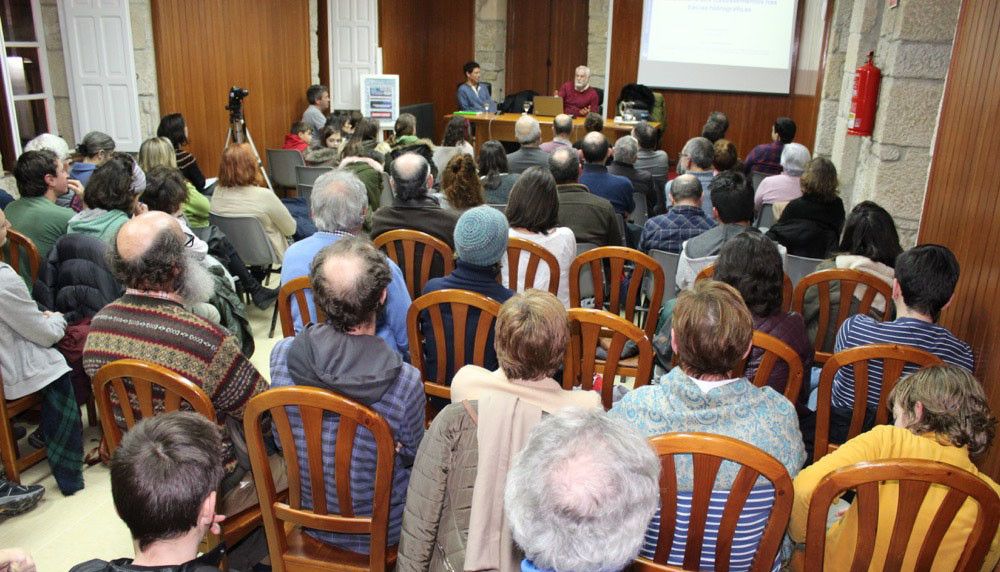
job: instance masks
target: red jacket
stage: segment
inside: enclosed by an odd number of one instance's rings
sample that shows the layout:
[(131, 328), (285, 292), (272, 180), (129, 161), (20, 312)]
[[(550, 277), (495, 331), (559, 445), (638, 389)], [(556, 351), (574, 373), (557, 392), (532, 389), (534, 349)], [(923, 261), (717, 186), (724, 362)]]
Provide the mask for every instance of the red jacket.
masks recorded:
[(303, 152), (307, 149), (309, 144), (298, 136), (297, 134), (290, 133), (285, 135), (285, 139), (281, 149), (291, 149)]

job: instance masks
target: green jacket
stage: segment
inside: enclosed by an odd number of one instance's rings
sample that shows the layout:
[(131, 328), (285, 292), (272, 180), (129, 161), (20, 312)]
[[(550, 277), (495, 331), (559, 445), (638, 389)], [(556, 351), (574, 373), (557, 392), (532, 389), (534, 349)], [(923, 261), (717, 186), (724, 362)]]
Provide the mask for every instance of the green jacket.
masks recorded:
[(85, 209), (71, 218), (68, 224), (68, 233), (78, 233), (91, 236), (112, 244), (120, 227), (129, 219), (129, 215), (119, 210), (108, 211), (101, 209)]

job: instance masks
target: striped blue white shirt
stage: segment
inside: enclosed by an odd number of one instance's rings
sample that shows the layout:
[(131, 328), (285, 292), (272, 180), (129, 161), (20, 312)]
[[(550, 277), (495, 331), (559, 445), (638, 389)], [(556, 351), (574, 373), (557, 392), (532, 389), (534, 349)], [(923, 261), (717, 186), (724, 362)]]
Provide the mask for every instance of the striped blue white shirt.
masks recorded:
[[(947, 329), (939, 325), (912, 318), (902, 318), (887, 322), (879, 322), (867, 315), (860, 314), (849, 317), (842, 325), (838, 333), (835, 345), (835, 351), (866, 345), (885, 343), (911, 346), (932, 353), (947, 363), (973, 370), (974, 364), (973, 352), (969, 345), (956, 337)], [(852, 410), (855, 399), (854, 392), (854, 369), (846, 366), (836, 373), (833, 384), (832, 404), (836, 407)], [(882, 360), (871, 360), (868, 370), (869, 382), (867, 400), (869, 407), (877, 407), (882, 388), (883, 366)], [(914, 364), (907, 364), (902, 371), (904, 376), (920, 368)]]

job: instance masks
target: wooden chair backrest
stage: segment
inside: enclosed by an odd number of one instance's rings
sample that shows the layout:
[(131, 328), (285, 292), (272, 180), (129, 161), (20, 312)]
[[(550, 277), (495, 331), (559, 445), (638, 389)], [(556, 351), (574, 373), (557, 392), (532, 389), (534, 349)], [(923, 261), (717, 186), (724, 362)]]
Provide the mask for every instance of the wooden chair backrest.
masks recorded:
[[(549, 251), (540, 245), (529, 240), (514, 237), (510, 237), (508, 241), (507, 254), (507, 268), (509, 289), (520, 292), (530, 288), (539, 288), (536, 284), (536, 274), (540, 263), (544, 262), (548, 267), (549, 271), (548, 291), (554, 295), (558, 294), (560, 278), (560, 266), (555, 256)], [(522, 252), (526, 252), (528, 256), (525, 278), (523, 283), (519, 282), (519, 269)]]
[[(626, 319), (635, 323), (636, 310), (640, 303), (640, 296), (643, 291), (643, 284), (646, 276), (652, 276), (652, 291), (648, 293), (649, 298), (645, 322), (643, 328), (647, 337), (653, 337), (663, 298), (665, 285), (665, 277), (662, 267), (651, 257), (634, 249), (622, 247), (600, 247), (580, 253), (572, 263), (569, 274), (569, 285), (570, 307), (579, 308), (581, 303), (580, 286), (580, 276), (584, 265), (589, 267), (593, 282), (594, 308), (604, 309), (606, 301), (610, 313), (617, 315), (624, 313)], [(622, 279), (624, 275), (626, 263), (631, 263), (633, 268), (627, 291), (622, 292)], [(608, 264), (610, 292), (605, 292), (604, 263)]]
[[(699, 570), (711, 495), (721, 463), (726, 460), (742, 465), (733, 483), (719, 526), (715, 557), (715, 570), (728, 571), (733, 537), (745, 503), (760, 475), (771, 482), (775, 491), (775, 500), (751, 566), (752, 572), (770, 571), (780, 547), (791, 512), (794, 495), (791, 478), (782, 463), (765, 452), (745, 442), (726, 436), (703, 433), (671, 433), (650, 438), (650, 443), (661, 460), (660, 489), (660, 526), (654, 559), (637, 558), (633, 571)], [(674, 455), (690, 455), (693, 461), (694, 487), (682, 569), (666, 565), (676, 528), (678, 486)]]
[[(122, 359), (105, 364), (95, 374), (92, 381), (103, 433), (107, 443), (109, 453), (113, 453), (122, 439), (123, 432), (116, 422), (111, 399), (112, 392), (117, 400), (127, 429), (131, 429), (140, 420), (157, 414), (182, 410), (182, 403), (186, 403), (189, 408), (215, 422), (216, 418), (214, 405), (201, 387), (173, 371), (156, 364), (134, 359)], [(138, 407), (138, 414), (131, 406), (130, 394), (135, 396)], [(157, 406), (157, 400), (162, 403), (162, 411)]]
[[(818, 288), (819, 309), (818, 326), (814, 346), (816, 353), (815, 359), (817, 363), (823, 363), (830, 357), (830, 353), (822, 351), (826, 344), (827, 334), (832, 318), (835, 332), (839, 329), (842, 323), (851, 315), (855, 290), (859, 287), (866, 288), (855, 313), (869, 314), (877, 294), (883, 296), (885, 303), (884, 309), (879, 317), (880, 321), (888, 320), (891, 312), (892, 288), (881, 280), (861, 271), (849, 269), (829, 269), (811, 273), (801, 279), (795, 288), (793, 296), (792, 310), (803, 314), (805, 294), (810, 287)], [(836, 316), (831, 316), (830, 284), (839, 281), (840, 299)]]
[[(794, 288), (791, 279), (786, 272), (783, 274), (782, 295), (782, 311), (787, 312), (792, 308)], [(713, 278), (715, 273), (715, 264), (711, 264), (701, 270), (696, 277), (696, 282), (701, 280)]]
[[(603, 406), (608, 409), (612, 407), (614, 379), (623, 369), (620, 358), (621, 352), (627, 339), (638, 344), (639, 350), (635, 387), (648, 384), (652, 376), (653, 360), (653, 351), (651, 343), (644, 331), (630, 321), (605, 311), (577, 308), (570, 308), (568, 312), (570, 327), (570, 339), (564, 360), (563, 387), (568, 390), (578, 385), (585, 390), (592, 390), (594, 374), (601, 373), (603, 378), (601, 392)], [(596, 351), (600, 337), (610, 337), (611, 341), (602, 369), (598, 370)]]
[[(452, 249), (444, 242), (424, 232), (406, 229), (398, 229), (381, 234), (373, 241), (375, 246), (385, 252), (402, 270), (411, 299), (420, 296), (427, 281), (431, 279), (432, 264), (435, 254), (443, 259), (443, 271), (445, 276), (454, 270), (454, 255)], [(418, 265), (418, 253), (420, 256)]]
[[(933, 517), (932, 524), (924, 537), (913, 570), (931, 572), (940, 545), (958, 511), (969, 497), (979, 504), (975, 523), (955, 569), (965, 571), (980, 570), (1000, 522), (1000, 496), (980, 478), (960, 468), (942, 462), (914, 459), (893, 459), (860, 463), (839, 469), (829, 474), (820, 481), (811, 498), (807, 519), (805, 559), (816, 570), (823, 569), (829, 506), (846, 490), (853, 489), (857, 492), (852, 509), (858, 512), (858, 533), (851, 570), (868, 570), (878, 541), (888, 541), (888, 547), (879, 569), (888, 572), (901, 571), (918, 513), (926, 515), (930, 508), (923, 502), (932, 485), (947, 487), (948, 491)], [(892, 530), (879, 530), (880, 495), (889, 493), (881, 488), (888, 482), (898, 483), (897, 511)]]
[(888, 396), (901, 376), (906, 364), (915, 364), (921, 367), (940, 365), (944, 362), (937, 356), (913, 347), (894, 344), (874, 344), (849, 349), (833, 354), (825, 363), (821, 371), (817, 397), (814, 461), (835, 450), (837, 446), (829, 443), (829, 425), (831, 413), (834, 376), (841, 367), (852, 367), (854, 375), (854, 406), (847, 440), (861, 434), (867, 408), (867, 400), (869, 385), (869, 361), (882, 359), (883, 371), (881, 390), (875, 417), (875, 424), (884, 424), (888, 422), (889, 408), (887, 404)]
[[(41, 260), (39, 252), (32, 240), (25, 235), (13, 229), (7, 229), (7, 244), (0, 249), (0, 257), (23, 277), (22, 266), (27, 263), (31, 281), (29, 287), (34, 284), (40, 269)], [(22, 260), (22, 253), (28, 259)]]
[[(270, 554), (273, 560), (281, 560), (274, 569), (299, 569), (283, 561), (289, 550), (286, 533), (293, 526), (350, 534), (370, 534), (370, 570), (386, 570), (388, 523), (395, 449), (393, 433), (387, 422), (372, 409), (330, 391), (313, 387), (296, 386), (271, 389), (252, 398), (245, 409), (244, 430)], [(355, 515), (351, 485), (351, 468), (354, 443), (359, 426), (371, 432), (375, 442), (376, 458), (372, 516)], [(263, 439), (261, 420), (266, 413), (270, 413), (287, 468), (288, 502), (280, 502)], [(323, 464), (323, 419), (328, 413), (339, 416), (335, 447), (335, 472), (336, 496), (340, 512), (332, 514), (327, 501), (327, 489)], [(299, 413), (306, 441), (307, 458), (299, 459), (288, 411), (296, 408)], [(302, 480), (309, 480), (313, 508), (303, 508)], [(313, 564), (312, 570), (327, 569), (321, 564)]]
[[(752, 344), (754, 348), (762, 348), (764, 352), (760, 363), (751, 382), (757, 387), (765, 386), (779, 360), (784, 361), (787, 365), (789, 373), (783, 395), (793, 403), (797, 402), (803, 381), (804, 373), (804, 367), (800, 357), (793, 348), (781, 340), (766, 333), (755, 330), (753, 332)], [(740, 376), (744, 373), (749, 357), (742, 362), (740, 370), (734, 373)]]
[[(464, 290), (445, 289), (423, 295), (413, 301), (407, 313), (407, 327), (411, 362), (421, 373), (427, 395), (450, 399), (450, 388), (446, 385), (447, 365), (449, 361), (445, 339), (454, 339), (453, 348), (454, 354), (450, 357), (455, 371), (466, 365), (484, 365), (488, 339), (500, 310), (500, 304), (484, 295)], [(437, 371), (435, 379), (431, 380), (426, 376), (423, 350), (424, 336), (419, 327), (419, 318), (422, 311), (428, 311), (435, 342)], [(479, 309), (479, 317), (475, 332), (473, 356), (465, 356), (465, 345), (470, 309)], [(450, 307), (452, 318), (452, 332), (445, 332), (441, 307), (446, 305)]]
[(325, 314), (319, 306), (314, 303), (316, 315), (310, 313), (306, 292), (311, 291), (311, 285), (309, 276), (302, 276), (293, 279), (282, 285), (279, 291), (277, 302), (283, 337), (291, 337), (295, 335), (292, 307), (293, 299), (297, 306), (303, 327), (310, 323), (322, 323), (326, 318)]

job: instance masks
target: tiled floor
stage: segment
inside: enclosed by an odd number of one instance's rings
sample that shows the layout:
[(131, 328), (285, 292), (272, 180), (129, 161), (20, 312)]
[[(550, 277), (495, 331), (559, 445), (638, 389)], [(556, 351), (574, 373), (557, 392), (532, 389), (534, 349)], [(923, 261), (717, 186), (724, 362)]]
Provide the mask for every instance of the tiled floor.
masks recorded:
[[(32, 555), (40, 572), (63, 572), (80, 562), (94, 558), (108, 559), (133, 556), (133, 547), (128, 529), (116, 514), (110, 490), (110, 474), (108, 468), (99, 464), (84, 470), (85, 488), (71, 497), (62, 497), (46, 463), (42, 462), (22, 475), (22, 484), (43, 484), (46, 488), (45, 496), (37, 507), (28, 513), (0, 522), (0, 548), (23, 547)], [(250, 308), (250, 315), (256, 342), (255, 352), (251, 361), (265, 377), (269, 379), (268, 363), (271, 350), (280, 337), (280, 324), (273, 340), (267, 337), (272, 312)], [(100, 435), (97, 428), (84, 427), (85, 451), (97, 445)]]

